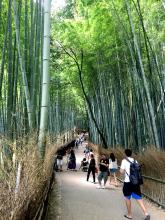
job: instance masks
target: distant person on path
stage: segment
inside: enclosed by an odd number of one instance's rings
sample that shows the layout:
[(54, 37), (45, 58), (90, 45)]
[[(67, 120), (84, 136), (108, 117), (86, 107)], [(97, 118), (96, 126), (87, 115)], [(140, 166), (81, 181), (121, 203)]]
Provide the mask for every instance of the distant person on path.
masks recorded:
[(73, 148), (70, 152), (69, 160), (68, 164), (68, 168), (67, 169), (71, 170), (75, 170), (76, 168), (76, 158)]
[(118, 170), (117, 159), (116, 159), (114, 154), (112, 153), (110, 154), (109, 163), (109, 173), (110, 171), (109, 180), (110, 185), (111, 183), (111, 175), (113, 175), (115, 183), (115, 186), (118, 186), (116, 175), (116, 173)]
[(131, 156), (132, 156), (132, 150), (126, 148), (125, 153), (126, 158), (122, 160), (121, 165), (120, 172), (123, 174), (125, 174), (125, 176), (123, 188), (123, 192), (125, 199), (127, 210), (127, 214), (123, 216), (128, 219), (132, 219), (131, 201), (131, 197), (135, 199), (141, 208), (145, 216), (145, 220), (150, 220), (150, 216), (147, 211), (145, 207), (143, 202), (141, 193), (140, 186), (139, 184), (133, 184), (130, 180), (130, 167), (131, 163), (136, 162)]
[(91, 158), (88, 170), (87, 177), (87, 182), (89, 179), (90, 174), (92, 171), (93, 179), (93, 183), (95, 183), (95, 174), (96, 164), (95, 159), (93, 154), (91, 154), (90, 157)]
[[(99, 165), (99, 169), (100, 171), (98, 176), (99, 186), (96, 188), (102, 189), (100, 188), (105, 189), (105, 187), (108, 177), (108, 173), (109, 161), (104, 154), (101, 156), (101, 157)], [(101, 185), (102, 180), (104, 181), (104, 185), (103, 186)]]
[(80, 144), (81, 146), (84, 140), (84, 134), (81, 134), (80, 138), (79, 142), (80, 140)]
[(75, 141), (75, 146), (78, 150), (79, 143), (79, 139), (78, 137)]
[(89, 158), (90, 150), (88, 146), (86, 146), (84, 151), (84, 155), (87, 160), (89, 160)]
[(83, 160), (81, 162), (80, 168), (78, 168), (83, 170), (81, 171), (87, 172), (88, 171), (89, 163), (86, 159), (87, 158), (83, 158)]
[(61, 149), (57, 151), (57, 157), (56, 161), (57, 165), (59, 171), (62, 171), (63, 159), (63, 157), (65, 154), (64, 150)]
[(91, 158), (91, 155), (95, 155), (93, 154), (93, 150), (91, 148), (89, 154)]

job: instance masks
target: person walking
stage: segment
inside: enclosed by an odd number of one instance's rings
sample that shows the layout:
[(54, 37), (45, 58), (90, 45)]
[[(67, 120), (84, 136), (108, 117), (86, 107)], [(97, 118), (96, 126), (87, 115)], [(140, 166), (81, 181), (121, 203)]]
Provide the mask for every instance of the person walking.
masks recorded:
[(87, 158), (83, 158), (83, 161), (82, 159), (81, 164), (79, 170), (81, 169), (83, 172), (87, 172), (89, 167), (89, 162), (85, 159)]
[(115, 177), (114, 178), (115, 184), (115, 186), (118, 186), (116, 175), (116, 173), (118, 170), (117, 159), (116, 159), (114, 154), (112, 153), (110, 154), (109, 163), (109, 173), (110, 171), (109, 180), (109, 184), (111, 184), (111, 176)]
[(92, 171), (93, 179), (93, 183), (95, 183), (95, 174), (96, 164), (95, 159), (93, 154), (91, 154), (90, 157), (91, 158), (88, 170), (87, 177), (87, 182), (89, 179), (90, 174)]
[[(100, 170), (98, 177), (99, 186), (96, 188), (100, 189), (103, 188), (101, 189), (105, 189), (105, 187), (108, 177), (108, 173), (109, 161), (104, 154), (101, 156), (101, 157), (99, 165), (99, 172)], [(101, 185), (102, 180), (104, 181), (104, 185), (103, 186)]]
[(62, 171), (63, 159), (63, 155), (64, 157), (65, 153), (63, 149), (59, 149), (57, 152), (56, 162), (57, 164), (58, 169), (56, 170), (61, 171)]
[(75, 153), (73, 149), (71, 149), (69, 158), (68, 167), (67, 169), (70, 170), (76, 170), (76, 158)]
[(84, 151), (84, 155), (87, 160), (89, 160), (90, 150), (88, 146), (86, 144)]
[(123, 216), (128, 219), (132, 219), (131, 199), (131, 197), (135, 199), (139, 205), (143, 212), (145, 217), (145, 220), (150, 220), (150, 216), (147, 211), (145, 206), (144, 205), (142, 198), (141, 190), (140, 188), (140, 184), (134, 184), (134, 183), (130, 181), (131, 174), (130, 169), (131, 164), (135, 163), (138, 164), (137, 161), (133, 160), (135, 159), (131, 157), (132, 155), (132, 150), (126, 148), (125, 153), (126, 158), (122, 160), (120, 170), (121, 173), (125, 175), (124, 183), (123, 188), (123, 192), (125, 199), (125, 201), (127, 209), (127, 214)]

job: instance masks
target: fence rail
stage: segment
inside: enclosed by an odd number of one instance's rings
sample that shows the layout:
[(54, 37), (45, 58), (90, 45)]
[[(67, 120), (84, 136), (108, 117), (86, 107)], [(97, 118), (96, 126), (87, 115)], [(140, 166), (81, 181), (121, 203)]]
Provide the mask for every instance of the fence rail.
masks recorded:
[(142, 174), (143, 178), (157, 182), (162, 183), (160, 184), (165, 184), (165, 181), (160, 179), (156, 179), (156, 178), (144, 175), (143, 176)]

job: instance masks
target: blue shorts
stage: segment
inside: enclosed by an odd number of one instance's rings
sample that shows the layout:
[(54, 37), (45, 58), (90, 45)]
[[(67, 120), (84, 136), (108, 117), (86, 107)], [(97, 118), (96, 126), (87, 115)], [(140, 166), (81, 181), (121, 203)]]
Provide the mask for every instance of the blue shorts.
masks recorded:
[(110, 169), (110, 173), (115, 173), (119, 170), (118, 169), (114, 168), (112, 169)]
[(132, 198), (138, 200), (142, 199), (142, 197), (134, 193), (133, 193), (129, 196), (125, 196), (126, 199), (130, 200)]

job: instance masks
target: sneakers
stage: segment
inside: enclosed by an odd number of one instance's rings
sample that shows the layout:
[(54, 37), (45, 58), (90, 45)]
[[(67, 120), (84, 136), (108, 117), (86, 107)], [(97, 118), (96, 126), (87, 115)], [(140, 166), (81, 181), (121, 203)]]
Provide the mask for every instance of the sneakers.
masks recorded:
[(145, 220), (150, 220), (150, 215), (146, 215)]
[(102, 186), (102, 189), (105, 189), (105, 186)]

